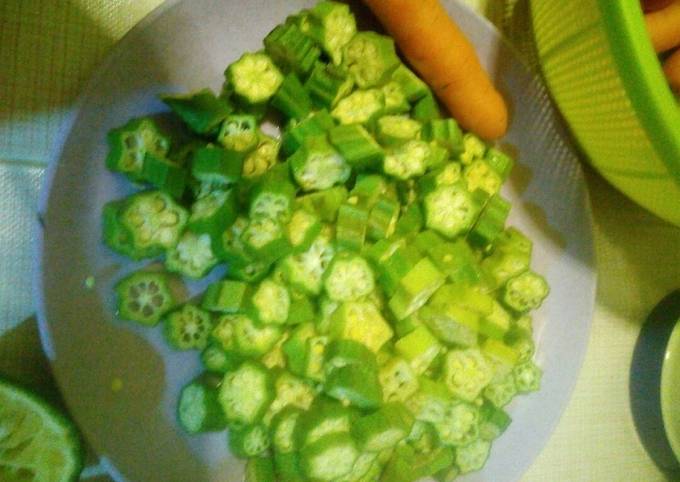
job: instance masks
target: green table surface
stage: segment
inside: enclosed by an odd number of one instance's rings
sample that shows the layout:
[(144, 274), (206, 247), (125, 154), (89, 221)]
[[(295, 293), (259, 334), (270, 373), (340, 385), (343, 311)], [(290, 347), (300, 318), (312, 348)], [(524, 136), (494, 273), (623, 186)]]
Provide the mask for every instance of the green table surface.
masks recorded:
[[(0, 374), (18, 379), (49, 396), (57, 394), (38, 340), (31, 289), (31, 278), (34, 249), (33, 225), (38, 197), (53, 139), (89, 75), (116, 41), (162, 0), (1, 0), (0, 5)], [(550, 441), (524, 477), (524, 481), (650, 482), (666, 480), (645, 452), (635, 430), (629, 404), (629, 366), (641, 324), (652, 307), (667, 293), (680, 287), (680, 230), (662, 221), (632, 203), (586, 166), (585, 170), (593, 207), (595, 241), (599, 282), (588, 351), (573, 396)], [(492, 18), (525, 53), (532, 42), (526, 35), (526, 6), (523, 2), (495, 0), (466, 0), (471, 5)]]

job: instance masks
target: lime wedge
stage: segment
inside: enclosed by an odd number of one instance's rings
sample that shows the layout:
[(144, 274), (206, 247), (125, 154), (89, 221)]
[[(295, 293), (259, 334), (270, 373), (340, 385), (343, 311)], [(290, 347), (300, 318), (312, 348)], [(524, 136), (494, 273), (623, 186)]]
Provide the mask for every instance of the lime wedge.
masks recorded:
[(0, 482), (68, 482), (77, 480), (82, 467), (82, 457), (83, 451), (78, 433), (75, 426), (44, 401), (22, 388), (0, 379)]

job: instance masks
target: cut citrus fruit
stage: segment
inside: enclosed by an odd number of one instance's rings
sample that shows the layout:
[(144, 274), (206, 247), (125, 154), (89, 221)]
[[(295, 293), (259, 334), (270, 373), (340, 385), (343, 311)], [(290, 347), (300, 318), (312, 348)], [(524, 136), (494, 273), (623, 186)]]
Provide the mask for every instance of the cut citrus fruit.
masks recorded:
[(26, 390), (4, 380), (0, 379), (0, 480), (4, 482), (67, 482), (76, 481), (82, 468), (83, 452), (80, 438), (74, 425), (43, 400)]

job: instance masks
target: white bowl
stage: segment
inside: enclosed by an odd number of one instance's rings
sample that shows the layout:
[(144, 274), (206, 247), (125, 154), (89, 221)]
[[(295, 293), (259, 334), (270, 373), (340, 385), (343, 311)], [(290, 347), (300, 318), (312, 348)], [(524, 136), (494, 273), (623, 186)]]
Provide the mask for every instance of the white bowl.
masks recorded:
[[(113, 254), (100, 242), (100, 211), (105, 202), (130, 193), (130, 185), (104, 168), (106, 131), (132, 117), (165, 110), (155, 94), (209, 86), (218, 91), (225, 66), (246, 51), (260, 48), (263, 37), (288, 14), (315, 3), (301, 0), (189, 0), (166, 2), (123, 39), (91, 81), (63, 131), (40, 203), (39, 247), (36, 256), (36, 296), (43, 343), (68, 406), (89, 441), (116, 480), (180, 482), (241, 481), (241, 465), (229, 456), (224, 433), (191, 437), (182, 433), (175, 420), (175, 405), (180, 387), (200, 370), (197, 354), (172, 352), (163, 341), (160, 329), (145, 329), (115, 319), (112, 286), (119, 277), (141, 266)], [(589, 204), (582, 173), (542, 84), (523, 65), (490, 24), (454, 1), (447, 1), (448, 8), (474, 43), (480, 56), (511, 103), (512, 126), (503, 143), (520, 158), (504, 193), (514, 203), (510, 220), (535, 240), (534, 268), (547, 277), (553, 292), (535, 317), (539, 361), (545, 372), (541, 391), (515, 400), (509, 409), (514, 422), (494, 445), (486, 468), (461, 480), (502, 482), (517, 480), (545, 445), (570, 397), (586, 348), (594, 302), (595, 282)], [(91, 276), (97, 281), (90, 290), (84, 280)], [(191, 283), (194, 294), (206, 283)], [(357, 15), (366, 16), (366, 11), (356, 7)]]

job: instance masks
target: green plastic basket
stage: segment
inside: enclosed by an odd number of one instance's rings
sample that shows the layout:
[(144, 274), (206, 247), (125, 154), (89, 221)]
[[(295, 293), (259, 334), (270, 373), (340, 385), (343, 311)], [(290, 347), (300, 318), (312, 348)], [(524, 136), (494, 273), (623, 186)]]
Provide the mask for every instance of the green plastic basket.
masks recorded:
[(659, 62), (647, 36), (639, 0), (531, 0), (531, 13), (535, 38), (542, 70), (552, 95), (579, 143), (596, 169), (615, 186), (634, 200), (662, 218), (680, 226), (680, 107), (666, 82)]

